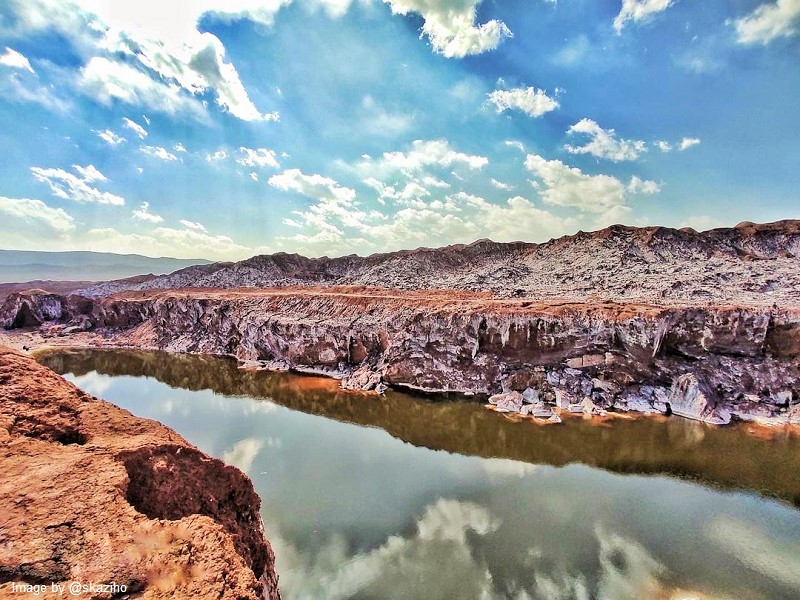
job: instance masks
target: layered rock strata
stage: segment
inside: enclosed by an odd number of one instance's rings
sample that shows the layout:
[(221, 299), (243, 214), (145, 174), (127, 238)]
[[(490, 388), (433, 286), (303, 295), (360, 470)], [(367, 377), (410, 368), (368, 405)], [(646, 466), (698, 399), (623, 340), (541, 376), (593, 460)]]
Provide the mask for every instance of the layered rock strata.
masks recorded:
[(322, 373), (342, 379), (342, 387), (382, 390), (386, 385), (431, 393), (456, 393), (483, 397), (514, 391), (536, 401), (504, 403), (520, 412), (546, 417), (553, 406), (574, 412), (633, 411), (673, 414), (723, 425), (737, 418), (771, 424), (800, 423), (800, 311), (759, 306), (658, 306), (607, 302), (591, 303), (498, 299), (489, 294), (453, 292), (406, 292), (366, 288), (301, 288), (250, 290), (187, 290), (125, 293), (114, 297), (93, 299), (31, 294), (10, 296), (0, 313), (0, 323), (8, 327), (39, 326), (48, 336), (83, 331), (94, 332), (87, 344), (108, 344), (230, 356), (269, 367)]
[(70, 593), (57, 591), (59, 585), (88, 585), (81, 597), (279, 599), (273, 552), (265, 538), (259, 512), (260, 501), (249, 479), (237, 469), (201, 453), (172, 431), (158, 423), (136, 417), (108, 403), (88, 395), (30, 358), (0, 345), (0, 579), (0, 596), (27, 597), (26, 590), (40, 597), (62, 597)]

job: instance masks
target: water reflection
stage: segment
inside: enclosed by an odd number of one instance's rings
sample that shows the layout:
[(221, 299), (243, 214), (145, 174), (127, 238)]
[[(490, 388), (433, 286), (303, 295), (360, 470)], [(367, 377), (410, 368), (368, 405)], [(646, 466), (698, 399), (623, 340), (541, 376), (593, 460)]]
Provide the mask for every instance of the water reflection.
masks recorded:
[[(294, 410), (351, 423), (381, 428), (395, 437), (418, 446), (473, 456), (506, 458), (537, 464), (561, 465), (580, 463), (622, 473), (667, 474), (715, 485), (749, 490), (778, 497), (800, 506), (800, 436), (783, 435), (767, 442), (747, 434), (745, 427), (716, 428), (681, 418), (624, 420), (602, 423), (572, 418), (560, 427), (540, 427), (528, 422), (513, 422), (470, 402), (434, 402), (391, 391), (383, 398), (341, 390), (335, 381), (322, 378), (242, 370), (231, 360), (188, 355), (172, 355), (156, 352), (77, 350), (40, 355), (39, 361), (59, 373), (149, 376), (172, 387), (190, 390), (210, 390), (222, 395), (266, 399)], [(105, 388), (88, 391), (102, 397)]]
[(41, 360), (88, 391), (96, 393), (137, 414), (162, 421), (207, 452), (247, 470), (261, 496), (268, 535), (275, 549), (285, 598), (677, 598), (681, 597), (788, 598), (800, 595), (800, 511), (752, 493), (724, 493), (711, 486), (644, 474), (663, 473), (733, 488), (756, 490), (798, 503), (796, 475), (800, 456), (796, 439), (756, 440), (740, 429), (714, 429), (683, 421), (622, 421), (598, 427), (577, 419), (557, 428), (512, 422), (470, 403), (434, 403), (394, 393), (385, 397), (340, 392), (333, 381), (241, 371), (230, 361), (139, 352), (75, 352), (44, 356)]

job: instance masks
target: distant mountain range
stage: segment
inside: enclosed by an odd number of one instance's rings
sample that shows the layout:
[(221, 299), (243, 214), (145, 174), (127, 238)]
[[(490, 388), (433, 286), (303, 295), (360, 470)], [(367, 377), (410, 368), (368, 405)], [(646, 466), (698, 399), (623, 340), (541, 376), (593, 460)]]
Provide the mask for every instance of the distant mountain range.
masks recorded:
[(51, 252), (0, 250), (0, 283), (17, 282), (26, 282), (34, 280), (48, 280), (65, 281), (78, 280), (103, 281), (126, 278), (138, 275), (170, 273), (189, 266), (209, 264), (211, 261), (200, 259), (155, 258), (132, 254), (127, 255), (84, 251), (68, 252)]

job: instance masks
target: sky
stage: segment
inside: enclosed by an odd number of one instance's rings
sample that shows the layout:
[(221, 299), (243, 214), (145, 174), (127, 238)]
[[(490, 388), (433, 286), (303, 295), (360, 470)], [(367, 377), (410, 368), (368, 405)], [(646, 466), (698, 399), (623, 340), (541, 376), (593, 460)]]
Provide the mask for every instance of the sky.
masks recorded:
[(481, 239), (539, 241), (616, 224), (708, 228), (800, 217), (800, 0), (136, 0), (0, 0), (0, 249), (87, 250), (234, 261), (261, 253), (296, 252), (309, 256), (360, 254), (470, 242)]

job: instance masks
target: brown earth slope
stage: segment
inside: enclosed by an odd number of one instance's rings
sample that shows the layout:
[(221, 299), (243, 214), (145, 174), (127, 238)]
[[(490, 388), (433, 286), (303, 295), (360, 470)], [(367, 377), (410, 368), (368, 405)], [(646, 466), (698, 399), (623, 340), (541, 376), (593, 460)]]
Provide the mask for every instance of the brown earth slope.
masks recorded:
[[(112, 584), (125, 587), (135, 598), (279, 598), (272, 550), (264, 537), (259, 512), (260, 501), (249, 479), (235, 468), (205, 455), (160, 423), (139, 418), (104, 401), (89, 396), (30, 358), (0, 345), (0, 569), (0, 597), (26, 597), (23, 586), (59, 583)], [(81, 597), (110, 598), (113, 594), (100, 592)], [(42, 597), (63, 597), (49, 589)]]

